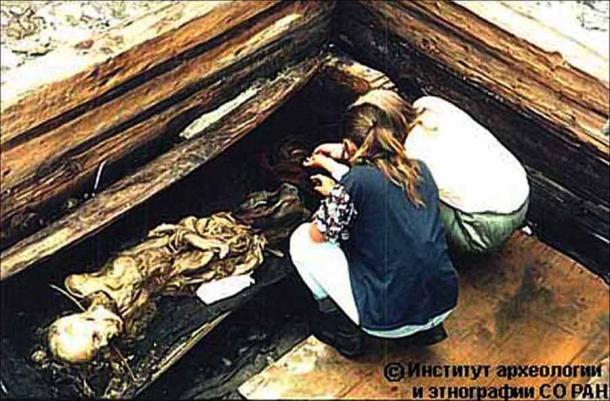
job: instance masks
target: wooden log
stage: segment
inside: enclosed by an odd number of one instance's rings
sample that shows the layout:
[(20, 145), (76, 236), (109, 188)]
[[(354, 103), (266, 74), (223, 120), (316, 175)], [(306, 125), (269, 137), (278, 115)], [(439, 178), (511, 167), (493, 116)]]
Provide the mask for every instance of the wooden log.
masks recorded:
[[(527, 166), (532, 189), (529, 221), (535, 226), (537, 235), (599, 273), (607, 274), (609, 263), (608, 250), (610, 194), (608, 148), (608, 141), (593, 132), (607, 119), (608, 95), (607, 83), (565, 64), (552, 68), (550, 55), (513, 36), (458, 5), (451, 3), (421, 2), (342, 2), (337, 26), (339, 45), (365, 63), (382, 70), (392, 78), (407, 97), (425, 94), (443, 97), (464, 109), (489, 130)], [(498, 43), (510, 44), (511, 52), (496, 50)]]
[[(131, 175), (125, 177), (85, 203), (75, 211), (9, 248), (0, 255), (0, 280), (3, 280), (41, 261), (58, 251), (76, 243), (106, 227), (132, 208), (173, 184), (210, 160), (261, 123), (278, 107), (301, 88), (316, 72), (320, 64), (320, 57), (315, 57), (288, 68), (276, 77), (257, 82), (229, 101), (230, 108), (217, 107), (212, 118), (208, 112), (199, 117), (209, 122), (194, 134), (190, 133), (193, 139), (179, 144), (169, 151), (158, 157)], [(196, 120), (191, 126), (198, 125)]]
[[(1, 218), (3, 239), (6, 244), (15, 234), (6, 229), (13, 218), (29, 210), (38, 210), (50, 201), (57, 202), (78, 191), (87, 181), (91, 181), (102, 162), (107, 167), (145, 145), (168, 137), (170, 129), (182, 119), (213, 109), (243, 90), (253, 79), (272, 73), (291, 60), (300, 59), (316, 51), (326, 39), (333, 3), (294, 2), (277, 4), (271, 7), (268, 2), (237, 2), (229, 4), (222, 3), (211, 9), (206, 2), (193, 9), (194, 15), (185, 22), (182, 18), (190, 8), (165, 9), (160, 20), (153, 27), (165, 21), (174, 28), (167, 33), (131, 48), (103, 64), (110, 72), (101, 73), (100, 65), (87, 65), (83, 72), (61, 82), (47, 85), (29, 95), (6, 106), (8, 139), (2, 144), (2, 187)], [(45, 94), (52, 98), (42, 106), (62, 112), (55, 117), (44, 111), (27, 126), (12, 125), (21, 111), (27, 121)], [(77, 94), (76, 88), (86, 84), (85, 95), (63, 100), (70, 105), (69, 110), (52, 102), (60, 94), (52, 96), (63, 87), (63, 93)], [(180, 23), (171, 22), (172, 14)]]
[[(0, 120), (4, 130), (1, 144), (12, 141), (39, 126), (96, 99), (147, 72), (158, 75), (172, 66), (161, 67), (185, 51), (210, 40), (275, 6), (277, 1), (265, 2), (256, 1), (247, 3), (243, 2), (198, 1), (169, 4), (127, 25), (114, 28), (71, 46), (62, 47), (7, 74), (2, 90), (3, 94), (1, 105), (2, 116)], [(70, 113), (63, 119), (74, 118)], [(159, 71), (150, 72), (155, 66)], [(132, 85), (142, 84), (136, 81)]]
[[(396, 1), (392, 2), (378, 2), (348, 3), (346, 7), (361, 8), (380, 24), (379, 28), (384, 29), (406, 41), (414, 48), (427, 54), (470, 82), (481, 86), (512, 104), (515, 108), (536, 114), (564, 132), (568, 138), (594, 147), (607, 157), (609, 149), (608, 140), (601, 135), (601, 129), (608, 116), (610, 99), (607, 74), (602, 78), (593, 76), (569, 65), (559, 53), (546, 51), (486, 20), (461, 5), (452, 2), (434, 1)], [(536, 37), (535, 28), (543, 29), (542, 25), (531, 24), (532, 36)], [(607, 56), (604, 63), (608, 69)]]
[(610, 252), (607, 235), (610, 231), (609, 215), (610, 211), (606, 206), (600, 205), (583, 198), (549, 180), (540, 172), (526, 167), (531, 190), (531, 200), (528, 215), (528, 222), (538, 237), (548, 244), (577, 260), (598, 274), (602, 276), (606, 283), (610, 283), (610, 272), (608, 268), (610, 261)]
[(316, 79), (322, 80), (325, 87), (328, 87), (328, 92), (334, 93), (347, 91), (353, 98), (362, 95), (373, 89), (382, 89), (397, 90), (395, 85), (385, 73), (360, 63), (344, 55), (329, 54), (325, 60)]

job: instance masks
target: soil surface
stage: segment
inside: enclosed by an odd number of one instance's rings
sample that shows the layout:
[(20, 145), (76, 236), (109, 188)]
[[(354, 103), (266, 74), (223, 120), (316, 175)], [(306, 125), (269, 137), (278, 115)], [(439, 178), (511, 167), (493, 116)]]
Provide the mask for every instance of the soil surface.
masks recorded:
[(103, 31), (121, 24), (125, 24), (149, 12), (153, 12), (161, 7), (167, 6), (168, 2), (158, 1), (60, 1), (47, 0), (35, 1), (12, 0), (1, 0), (0, 5), (0, 64), (2, 73), (20, 66), (31, 60), (44, 55), (63, 44), (81, 41), (96, 33)]
[(608, 38), (610, 27), (610, 1), (606, 0), (554, 0), (550, 1), (510, 1), (511, 7), (518, 11), (544, 22), (564, 35), (575, 39), (603, 56), (608, 57), (610, 46)]
[[(122, 24), (126, 24), (143, 15), (168, 5), (168, 1), (122, 0), (118, 1), (34, 0), (3, 0), (0, 4), (0, 71), (5, 72), (20, 66), (35, 58), (42, 56), (63, 44), (79, 42), (94, 34)], [(610, 3), (606, 0), (554, 0), (552, 1), (511, 1), (511, 6), (517, 10), (547, 23), (566, 35), (574, 38), (606, 56), (609, 52), (608, 34), (610, 21)]]

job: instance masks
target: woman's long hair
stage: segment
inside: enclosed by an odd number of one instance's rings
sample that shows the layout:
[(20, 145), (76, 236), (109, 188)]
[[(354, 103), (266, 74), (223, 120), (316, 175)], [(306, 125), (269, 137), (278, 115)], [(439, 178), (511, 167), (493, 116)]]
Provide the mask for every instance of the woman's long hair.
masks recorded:
[(416, 207), (426, 206), (417, 189), (417, 185), (421, 180), (420, 166), (416, 161), (408, 158), (404, 149), (404, 143), (410, 130), (419, 123), (420, 112), (394, 92), (387, 90), (373, 90), (360, 97), (346, 111), (343, 122), (344, 137), (354, 143), (357, 149), (348, 162), (352, 165), (356, 164), (367, 163), (375, 165), (394, 183), (405, 190), (407, 196)]

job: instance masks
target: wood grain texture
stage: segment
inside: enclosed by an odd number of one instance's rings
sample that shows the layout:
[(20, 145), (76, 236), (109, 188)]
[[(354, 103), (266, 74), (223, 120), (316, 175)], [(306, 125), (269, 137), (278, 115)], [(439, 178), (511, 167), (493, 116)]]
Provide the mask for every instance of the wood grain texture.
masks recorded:
[(71, 214), (64, 217), (11, 247), (1, 254), (0, 281), (5, 279), (27, 268), (57, 252), (99, 231), (110, 224), (132, 208), (140, 204), (201, 166), (260, 124), (280, 105), (301, 88), (316, 72), (320, 64), (320, 57), (313, 57), (291, 67), (275, 77), (253, 84), (256, 95), (252, 96), (226, 114), (220, 114), (217, 120), (208, 125), (191, 140), (183, 142), (155, 159), (134, 173), (123, 178), (84, 204)]
[(90, 46), (83, 48), (83, 42), (60, 48), (7, 74), (1, 103), (3, 135), (0, 143), (10, 142), (39, 126), (72, 110), (89, 103), (123, 84), (127, 83), (143, 73), (159, 67), (196, 45), (206, 42), (274, 6), (277, 2), (272, 0), (247, 2), (203, 1), (181, 2), (168, 5), (131, 23), (114, 28), (94, 36), (89, 40)]
[[(299, 60), (317, 51), (326, 39), (333, 3), (287, 2), (268, 8), (246, 20), (242, 18), (252, 13), (248, 5), (242, 3), (243, 13), (239, 18), (240, 25), (227, 24), (224, 31), (213, 36), (207, 35), (210, 25), (226, 19), (233, 21), (237, 12), (233, 7), (216, 9), (194, 25), (200, 27), (201, 32), (193, 32), (189, 25), (175, 29), (174, 35), (191, 38), (179, 54), (171, 53), (173, 57), (157, 71), (157, 66), (145, 71), (128, 82), (119, 84), (111, 90), (113, 96), (102, 95), (92, 100), (94, 107), (87, 108), (57, 124), (48, 124), (6, 142), (0, 152), (3, 188), (1, 207), (3, 228), (2, 233), (4, 244), (20, 234), (11, 232), (11, 219), (20, 220), (20, 215), (32, 210), (36, 211), (51, 201), (56, 203), (83, 188), (92, 178), (102, 162), (108, 167), (146, 145), (169, 139), (175, 126), (195, 115), (212, 110), (239, 93), (256, 78), (267, 76), (293, 60)], [(139, 47), (131, 50), (131, 58), (154, 58), (154, 54), (142, 54)], [(160, 45), (154, 41), (143, 45), (151, 52), (161, 52)], [(173, 42), (168, 42), (172, 49), (177, 48)], [(194, 37), (200, 38), (193, 44)]]
[[(538, 386), (560, 380), (567, 385), (586, 382), (589, 377), (515, 377), (509, 380), (496, 374), (498, 365), (597, 365), (599, 360), (608, 354), (609, 329), (608, 325), (610, 296), (606, 285), (571, 259), (533, 238), (518, 234), (513, 236), (500, 252), (478, 260), (456, 259), (456, 267), (460, 273), (460, 295), (457, 307), (444, 323), (449, 335), (448, 339), (431, 347), (403, 346), (394, 341), (369, 341), (365, 356), (351, 361), (312, 336), (240, 386), (239, 393), (247, 399), (415, 399), (413, 387), (424, 387), (423, 399), (448, 399), (447, 395), (432, 397), (430, 387), (447, 387), (523, 386)], [(409, 364), (461, 366), (491, 365), (489, 374), (476, 377), (472, 374), (436, 376), (430, 374), (406, 375), (401, 381), (391, 382), (384, 378), (384, 366), (391, 362), (403, 364), (407, 374)], [(469, 400), (477, 397), (462, 397)]]
[(369, 66), (360, 63), (345, 55), (329, 54), (326, 58), (317, 77), (323, 81), (323, 85), (332, 93), (346, 91), (350, 93), (352, 97), (362, 95), (371, 90), (376, 89), (382, 89), (395, 90), (397, 89), (393, 81), (384, 73)]
[[(477, 72), (465, 73), (464, 66), (469, 64), (465, 57), (448, 60), (447, 55), (439, 56), (440, 46), (428, 50), (406, 33), (406, 29), (427, 20), (428, 29), (442, 30), (433, 16), (426, 20), (418, 16), (418, 22), (410, 23), (413, 16), (402, 8), (411, 9), (409, 5), (393, 3), (393, 18), (404, 22), (396, 32), (392, 23), (377, 8), (380, 4), (350, 2), (341, 4), (340, 16), (335, 35), (342, 49), (354, 55), (361, 61), (388, 74), (397, 84), (404, 96), (412, 100), (422, 95), (435, 95), (451, 101), (466, 111), (496, 136), (528, 169), (532, 193), (528, 218), (538, 236), (608, 278), (609, 254), (608, 250), (610, 218), (610, 164), (607, 152), (607, 142), (598, 140), (576, 126), (568, 127), (562, 119), (531, 109), (536, 106), (533, 98), (517, 98), (518, 90), (506, 95), (496, 86), (511, 87), (510, 80), (499, 80), (493, 84), (486, 82)], [(567, 98), (556, 106), (560, 113), (570, 113), (578, 108)], [(469, 48), (474, 46), (461, 42), (461, 37), (452, 32), (446, 32), (446, 37)], [(588, 114), (603, 124), (602, 115), (592, 111)], [(462, 48), (460, 56), (469, 55), (476, 51)], [(519, 79), (526, 79), (526, 73), (520, 72), (511, 74)], [(476, 53), (487, 47), (487, 43), (478, 43)], [(571, 87), (564, 82), (555, 82), (551, 85), (559, 85)], [(538, 84), (532, 83), (531, 90), (535, 91)], [(414, 8), (423, 7), (418, 1)], [(383, 3), (383, 7), (389, 7), (391, 3)], [(482, 71), (493, 72), (483, 67)], [(538, 70), (527, 70), (531, 74)]]
[(347, 6), (362, 7), (380, 27), (401, 38), (419, 51), (423, 52), (446, 66), (472, 83), (480, 86), (500, 97), (517, 109), (535, 114), (565, 132), (569, 139), (592, 146), (607, 158), (609, 150), (608, 138), (601, 135), (601, 129), (609, 114), (610, 96), (607, 82), (573, 67), (557, 52), (548, 52), (490, 22), (456, 3), (440, 1), (397, 1), (393, 2), (349, 2)]

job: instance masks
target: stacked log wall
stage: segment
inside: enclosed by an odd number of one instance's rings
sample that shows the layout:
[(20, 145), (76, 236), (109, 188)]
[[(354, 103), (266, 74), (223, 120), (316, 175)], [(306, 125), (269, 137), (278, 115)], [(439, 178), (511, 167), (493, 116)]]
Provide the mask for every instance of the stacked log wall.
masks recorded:
[(177, 134), (200, 116), (214, 111), (231, 101), (238, 102), (244, 91), (256, 82), (273, 77), (291, 65), (316, 57), (327, 40), (334, 3), (261, 1), (209, 2), (170, 3), (158, 12), (69, 47), (52, 52), (13, 72), (3, 87), (0, 151), (2, 190), (0, 225), (3, 249), (39, 228), (41, 224), (23, 225), (31, 215), (38, 216), (56, 209), (67, 199), (91, 191), (99, 174), (107, 184), (110, 177), (120, 178), (128, 168), (135, 168), (161, 154), (182, 140)]
[[(382, 2), (355, 1), (340, 3), (333, 35), (339, 47), (360, 61), (386, 73), (395, 81), (405, 96), (411, 100), (422, 95), (434, 95), (447, 99), (465, 110), (495, 135), (526, 166), (531, 186), (531, 200), (528, 219), (536, 234), (545, 241), (608, 278), (610, 225), (610, 166), (608, 154), (608, 139), (600, 131), (608, 118), (609, 98), (607, 75), (603, 69), (593, 68), (587, 71), (574, 67), (557, 52), (542, 49), (532, 44), (533, 40), (518, 37), (485, 19), (463, 5), (454, 2), (408, 1)], [(592, 60), (596, 55), (587, 53)]]

